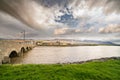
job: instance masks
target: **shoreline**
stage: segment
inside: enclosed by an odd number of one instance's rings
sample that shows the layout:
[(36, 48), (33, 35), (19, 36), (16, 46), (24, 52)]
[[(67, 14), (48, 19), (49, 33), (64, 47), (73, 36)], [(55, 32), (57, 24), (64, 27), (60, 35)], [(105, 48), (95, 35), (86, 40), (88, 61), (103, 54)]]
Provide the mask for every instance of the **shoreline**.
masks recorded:
[[(70, 62), (60, 63), (56, 63), (48, 64), (50, 63), (46, 64), (42, 63), (43, 66), (44, 65), (52, 65), (63, 64), (67, 64), (65, 65), (70, 64), (83, 64), (89, 62), (94, 62), (98, 61), (103, 62), (110, 60), (120, 60), (120, 56), (118, 57), (106, 57), (95, 59), (91, 59), (83, 61)], [(23, 64), (26, 65), (30, 65), (28, 64)], [(11, 65), (15, 65), (17, 64), (13, 64)], [(40, 64), (36, 64), (39, 65), (42, 65)], [(0, 65), (4, 65), (2, 64), (0, 64)], [(33, 65), (37, 65), (35, 64), (33, 64)], [(20, 64), (21, 64), (21, 63), (20, 62)]]
[(104, 62), (108, 60), (120, 60), (120, 57), (103, 57), (105, 58), (92, 59), (84, 61), (73, 62), (61, 63), (55, 63), (58, 64), (81, 64), (89, 62), (96, 62), (97, 61)]
[[(74, 46), (96, 46), (103, 45), (107, 45), (105, 44), (73, 44), (61, 45), (57, 44), (59, 45), (36, 45), (39, 46), (56, 46), (61, 47)], [(109, 46), (109, 45), (108, 44), (108, 46)]]

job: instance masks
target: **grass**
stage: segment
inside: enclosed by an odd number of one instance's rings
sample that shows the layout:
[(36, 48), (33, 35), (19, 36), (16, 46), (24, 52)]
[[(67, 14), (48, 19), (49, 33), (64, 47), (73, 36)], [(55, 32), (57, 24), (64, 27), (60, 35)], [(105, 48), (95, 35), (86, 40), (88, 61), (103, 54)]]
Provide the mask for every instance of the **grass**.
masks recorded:
[(19, 65), (21, 64), (15, 65), (17, 64), (12, 65), (8, 64), (9, 65), (1, 65), (0, 68), (0, 80), (120, 80), (120, 60), (108, 60), (104, 62), (97, 61), (93, 62), (89, 62), (81, 64), (43, 64), (45, 65), (41, 64), (35, 65), (37, 64), (33, 64)]

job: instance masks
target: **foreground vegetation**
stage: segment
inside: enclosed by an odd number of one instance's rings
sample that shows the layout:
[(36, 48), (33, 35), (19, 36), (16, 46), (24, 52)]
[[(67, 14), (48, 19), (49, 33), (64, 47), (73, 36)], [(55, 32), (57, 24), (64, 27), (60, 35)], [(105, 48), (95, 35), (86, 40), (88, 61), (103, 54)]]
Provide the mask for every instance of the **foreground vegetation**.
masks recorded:
[(108, 60), (104, 62), (100, 61), (89, 62), (81, 64), (51, 64), (43, 65), (41, 64), (37, 65), (33, 64), (25, 65), (1, 65), (0, 68), (0, 80), (120, 80), (120, 60)]

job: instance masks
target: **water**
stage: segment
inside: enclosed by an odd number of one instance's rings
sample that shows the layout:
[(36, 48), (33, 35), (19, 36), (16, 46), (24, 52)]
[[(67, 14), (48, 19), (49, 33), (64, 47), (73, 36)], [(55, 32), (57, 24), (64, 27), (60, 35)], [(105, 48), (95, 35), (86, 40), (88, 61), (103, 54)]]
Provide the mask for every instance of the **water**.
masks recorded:
[(14, 58), (12, 61), (13, 64), (19, 64), (17, 63), (24, 64), (47, 64), (62, 63), (75, 62), (84, 61), (92, 59), (96, 59), (106, 57), (116, 57), (120, 56), (120, 47), (118, 46), (78, 46), (76, 47), (36, 47), (32, 50), (30, 52), (26, 53), (21, 57)]

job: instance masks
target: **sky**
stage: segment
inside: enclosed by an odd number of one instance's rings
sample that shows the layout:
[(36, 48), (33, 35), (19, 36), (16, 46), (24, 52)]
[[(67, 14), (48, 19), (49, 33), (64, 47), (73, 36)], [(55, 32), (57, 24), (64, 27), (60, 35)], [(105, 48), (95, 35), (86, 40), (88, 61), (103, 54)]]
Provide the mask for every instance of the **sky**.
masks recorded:
[(62, 38), (85, 39), (98, 39), (102, 40), (107, 39), (120, 39), (120, 0), (0, 0), (0, 38), (13, 39), (22, 39), (23, 37), (23, 32), (25, 29), (26, 37), (26, 38), (31, 39), (41, 39), (58, 38)]

